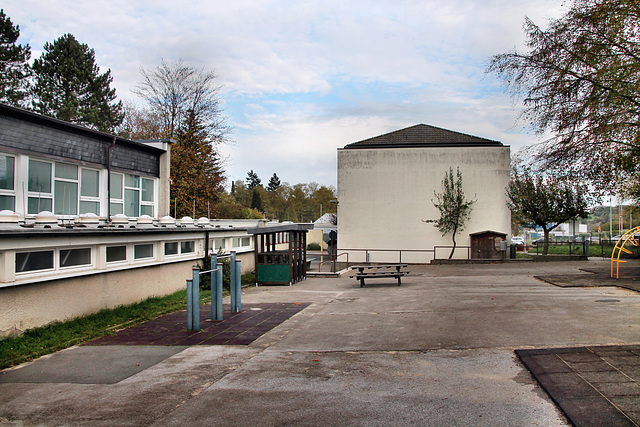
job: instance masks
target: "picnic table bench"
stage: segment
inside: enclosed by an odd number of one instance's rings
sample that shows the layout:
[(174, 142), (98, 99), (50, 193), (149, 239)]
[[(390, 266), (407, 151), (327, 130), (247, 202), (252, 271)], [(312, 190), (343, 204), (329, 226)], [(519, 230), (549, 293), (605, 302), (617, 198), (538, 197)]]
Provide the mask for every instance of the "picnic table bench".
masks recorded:
[(407, 264), (372, 264), (370, 265), (359, 265), (351, 266), (352, 270), (356, 270), (358, 271), (355, 276), (351, 276), (360, 281), (360, 287), (365, 287), (365, 279), (376, 278), (396, 278), (399, 286), (401, 285), (401, 278), (410, 272), (402, 269), (407, 267)]

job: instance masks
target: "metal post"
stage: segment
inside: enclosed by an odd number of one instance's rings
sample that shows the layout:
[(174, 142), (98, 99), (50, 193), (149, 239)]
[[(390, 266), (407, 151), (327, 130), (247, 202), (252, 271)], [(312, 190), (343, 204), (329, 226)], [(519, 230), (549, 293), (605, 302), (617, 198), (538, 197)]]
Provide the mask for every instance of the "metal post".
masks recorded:
[(235, 275), (236, 283), (235, 281), (234, 291), (236, 295), (235, 300), (235, 312), (242, 312), (241, 297), (241, 261), (236, 259), (235, 264), (236, 273)]
[(187, 283), (187, 330), (192, 332), (193, 328), (193, 313), (192, 315), (193, 309), (193, 291), (192, 293), (193, 284), (192, 280), (188, 278)]
[[(215, 302), (216, 309), (215, 318), (212, 313), (212, 319), (217, 320), (223, 320), (223, 266), (222, 262), (217, 264), (216, 279), (216, 298)], [(212, 310), (214, 305), (214, 303), (212, 300)]]
[(193, 309), (192, 314), (193, 318), (192, 322), (194, 331), (200, 331), (200, 312), (199, 293), (200, 289), (199, 282), (199, 275), (200, 269), (197, 267), (193, 267), (192, 271), (193, 277), (192, 291), (193, 295), (192, 297)]
[(239, 312), (236, 308), (237, 303), (236, 300), (236, 295), (234, 291), (236, 280), (236, 270), (235, 266), (236, 256), (236, 252), (232, 250), (229, 264), (230, 270), (230, 300), (231, 312)]

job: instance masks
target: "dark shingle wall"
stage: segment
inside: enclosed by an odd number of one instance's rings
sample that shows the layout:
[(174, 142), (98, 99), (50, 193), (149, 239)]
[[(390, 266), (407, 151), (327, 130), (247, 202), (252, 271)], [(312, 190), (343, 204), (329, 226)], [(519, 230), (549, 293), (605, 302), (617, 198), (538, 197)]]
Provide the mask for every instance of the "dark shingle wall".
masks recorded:
[[(106, 167), (107, 163), (108, 147), (112, 143), (109, 139), (91, 135), (89, 132), (78, 132), (75, 128), (64, 129), (64, 126), (51, 126), (45, 121), (41, 123), (0, 114), (0, 150), (26, 154), (56, 160), (78, 162)], [(159, 154), (131, 144), (125, 145), (118, 141), (112, 150), (111, 157), (111, 166), (115, 169), (159, 177)]]

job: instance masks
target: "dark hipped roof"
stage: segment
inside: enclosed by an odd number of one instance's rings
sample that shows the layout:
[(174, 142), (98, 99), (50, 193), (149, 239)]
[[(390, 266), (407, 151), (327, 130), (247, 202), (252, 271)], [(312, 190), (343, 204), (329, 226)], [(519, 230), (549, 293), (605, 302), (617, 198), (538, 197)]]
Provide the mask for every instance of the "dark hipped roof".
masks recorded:
[(504, 145), (500, 142), (478, 137), (423, 124), (419, 124), (414, 126), (346, 145), (344, 149), (377, 148), (395, 148), (418, 147), (458, 147), (462, 146), (471, 147), (498, 147)]

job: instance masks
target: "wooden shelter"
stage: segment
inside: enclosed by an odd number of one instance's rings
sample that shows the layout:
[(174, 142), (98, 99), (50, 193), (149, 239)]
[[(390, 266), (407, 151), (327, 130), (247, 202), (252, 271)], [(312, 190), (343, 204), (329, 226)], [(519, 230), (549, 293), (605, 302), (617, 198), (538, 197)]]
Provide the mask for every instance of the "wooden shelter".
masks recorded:
[(503, 255), (500, 246), (500, 242), (506, 239), (506, 233), (487, 230), (470, 234), (471, 252), (471, 259), (502, 259)]
[(306, 278), (306, 234), (309, 229), (313, 228), (313, 224), (285, 224), (249, 230), (247, 231), (254, 236), (256, 279), (256, 285), (291, 285)]

